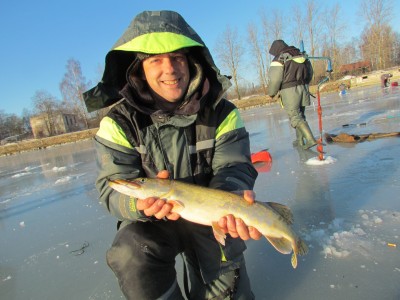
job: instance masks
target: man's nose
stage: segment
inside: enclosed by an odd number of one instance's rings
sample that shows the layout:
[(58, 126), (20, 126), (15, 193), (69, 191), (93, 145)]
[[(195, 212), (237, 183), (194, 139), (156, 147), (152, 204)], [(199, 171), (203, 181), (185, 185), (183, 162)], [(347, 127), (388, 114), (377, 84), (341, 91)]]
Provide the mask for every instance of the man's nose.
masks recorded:
[(164, 58), (163, 63), (163, 71), (167, 73), (173, 73), (175, 69), (175, 64), (174, 60), (168, 57), (169, 58)]

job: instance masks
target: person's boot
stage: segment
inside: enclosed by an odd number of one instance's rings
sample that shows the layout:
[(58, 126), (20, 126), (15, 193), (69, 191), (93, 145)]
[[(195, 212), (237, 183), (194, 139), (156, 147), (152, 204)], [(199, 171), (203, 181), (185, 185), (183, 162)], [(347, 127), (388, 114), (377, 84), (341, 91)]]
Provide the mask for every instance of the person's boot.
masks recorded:
[(306, 140), (303, 146), (304, 149), (308, 149), (316, 145), (317, 143), (315, 139), (307, 122), (305, 121), (300, 123), (299, 123), (297, 127), (302, 134), (305, 140)]
[(314, 158), (318, 157), (319, 153), (318, 152), (311, 149), (304, 149), (301, 147), (297, 147), (296, 149), (299, 155), (300, 160), (305, 162), (312, 158)]
[(295, 128), (296, 136), (296, 141), (295, 139), (292, 143), (294, 148), (295, 147), (299, 147), (303, 148), (304, 144), (303, 135), (299, 129), (298, 127)]

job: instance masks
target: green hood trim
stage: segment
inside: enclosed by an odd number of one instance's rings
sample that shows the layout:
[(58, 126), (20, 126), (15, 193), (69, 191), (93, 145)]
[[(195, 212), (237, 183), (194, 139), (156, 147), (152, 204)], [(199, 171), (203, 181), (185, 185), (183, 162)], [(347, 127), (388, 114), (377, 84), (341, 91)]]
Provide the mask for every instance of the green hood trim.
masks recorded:
[(148, 54), (160, 54), (172, 52), (176, 51), (183, 48), (197, 46), (204, 47), (201, 43), (195, 41), (188, 37), (179, 34), (168, 32), (155, 32), (142, 35), (135, 38), (130, 41), (115, 48), (114, 50), (129, 51), (136, 52), (140, 52)]

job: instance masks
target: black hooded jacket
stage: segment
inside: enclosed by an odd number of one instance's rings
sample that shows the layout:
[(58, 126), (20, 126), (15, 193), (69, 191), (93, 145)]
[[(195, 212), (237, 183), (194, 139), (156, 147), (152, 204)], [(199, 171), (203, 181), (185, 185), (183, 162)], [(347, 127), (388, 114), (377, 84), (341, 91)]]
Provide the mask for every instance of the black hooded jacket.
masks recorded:
[[(136, 209), (136, 199), (113, 190), (108, 184), (108, 180), (142, 177), (154, 178), (160, 170), (168, 170), (172, 179), (229, 191), (248, 190), (253, 188), (257, 173), (250, 159), (250, 144), (249, 137), (237, 108), (223, 97), (230, 83), (227, 78), (219, 73), (206, 46), (179, 14), (169, 11), (140, 13), (134, 20), (128, 29), (107, 56), (106, 67), (102, 82), (96, 87), (85, 94), (88, 106), (94, 109), (106, 106), (122, 98), (102, 120), (95, 138), (99, 169), (96, 185), (101, 200), (110, 212), (124, 225), (132, 222), (153, 220)], [(187, 48), (191, 81), (180, 106), (174, 107), (172, 111), (160, 103), (153, 93), (142, 83), (136, 73), (128, 71), (130, 64), (135, 63), (138, 53), (156, 54), (172, 52)], [(209, 247), (208, 251), (196, 250), (204, 280), (208, 282), (215, 279), (221, 271), (221, 253), (229, 262), (239, 259), (246, 247), (243, 240), (227, 237), (225, 246), (221, 248), (208, 227), (208, 236), (198, 236), (194, 233), (193, 238)], [(130, 60), (126, 61), (123, 68), (121, 63), (129, 56)], [(133, 73), (133, 78), (127, 77)]]
[(268, 92), (270, 96), (274, 96), (278, 91), (299, 85), (308, 85), (312, 79), (313, 73), (311, 63), (299, 49), (293, 46), (289, 46), (282, 40), (275, 40), (270, 47), (269, 53), (274, 56), (269, 73), (270, 75), (270, 82)]

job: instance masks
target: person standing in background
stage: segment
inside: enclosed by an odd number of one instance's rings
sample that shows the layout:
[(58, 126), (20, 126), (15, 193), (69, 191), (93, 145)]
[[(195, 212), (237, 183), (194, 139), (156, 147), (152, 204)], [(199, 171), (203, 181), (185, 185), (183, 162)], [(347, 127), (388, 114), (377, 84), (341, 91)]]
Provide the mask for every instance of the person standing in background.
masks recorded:
[(272, 97), (280, 93), (281, 101), (283, 107), (287, 113), (292, 127), (296, 129), (296, 135), (297, 139), (293, 143), (293, 145), (308, 149), (316, 145), (316, 141), (306, 120), (305, 111), (306, 106), (310, 106), (310, 95), (308, 87), (313, 75), (313, 70), (310, 61), (301, 53), (299, 49), (293, 46), (289, 46), (282, 40), (275, 40), (270, 47), (269, 53), (274, 56), (269, 71), (269, 76), (268, 95)]

